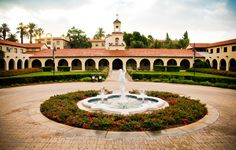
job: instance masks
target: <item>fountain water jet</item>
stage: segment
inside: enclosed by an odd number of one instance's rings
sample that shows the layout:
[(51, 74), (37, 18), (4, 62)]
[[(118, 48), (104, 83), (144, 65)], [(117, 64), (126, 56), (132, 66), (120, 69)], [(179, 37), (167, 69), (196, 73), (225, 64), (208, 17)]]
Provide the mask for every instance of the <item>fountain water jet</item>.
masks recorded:
[(107, 94), (106, 95), (104, 89), (101, 90), (100, 95), (98, 95), (94, 97), (87, 98), (83, 100), (78, 102), (78, 107), (81, 109), (88, 111), (97, 111), (110, 114), (122, 114), (126, 115), (131, 114), (145, 112), (160, 109), (168, 106), (168, 103), (159, 98), (147, 96), (144, 91), (145, 90), (141, 90), (140, 94), (131, 94), (127, 92), (126, 91), (126, 85), (125, 87), (126, 81), (125, 74), (126, 72), (120, 69), (119, 71), (120, 75), (119, 74), (120, 91), (119, 93)]

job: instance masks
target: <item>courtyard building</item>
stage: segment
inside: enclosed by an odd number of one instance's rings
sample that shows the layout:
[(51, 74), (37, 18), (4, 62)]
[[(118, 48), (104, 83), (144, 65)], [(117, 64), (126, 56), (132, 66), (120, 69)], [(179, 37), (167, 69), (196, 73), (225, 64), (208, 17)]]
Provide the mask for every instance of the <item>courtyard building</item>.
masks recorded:
[[(107, 66), (111, 70), (131, 68), (135, 70), (153, 70), (155, 66), (159, 65), (166, 66), (179, 66), (183, 69), (187, 69), (193, 67), (194, 59), (193, 60), (194, 54), (191, 43), (187, 49), (158, 49), (138, 48), (126, 49), (126, 45), (123, 39), (123, 33), (121, 30), (121, 22), (117, 18), (113, 23), (114, 30), (111, 35), (103, 39), (94, 39), (89, 41), (92, 43), (92, 48), (75, 48), (73, 49), (69, 48), (69, 41), (63, 38), (52, 38), (54, 37), (36, 39), (36, 44), (21, 44), (14, 42), (0, 40), (0, 50), (5, 51), (5, 57), (0, 60), (0, 69), (5, 70), (29, 68), (39, 68), (47, 66), (53, 66), (53, 45), (56, 49), (55, 54), (55, 69), (60, 66), (66, 66), (70, 67), (70, 70), (82, 71), (87, 70), (100, 70)], [(215, 69), (228, 70), (235, 71), (236, 61), (235, 63), (236, 53), (236, 39), (214, 43), (195, 44), (196, 51), (195, 59), (206, 61)]]
[[(205, 61), (209, 63), (211, 67), (218, 70), (235, 71), (236, 71), (236, 39), (229, 39), (231, 40), (227, 40), (213, 43), (194, 43), (196, 44), (191, 43), (187, 48), (188, 49), (192, 49), (194, 46), (197, 51), (200, 51), (200, 54), (204, 56), (205, 57)], [(204, 52), (206, 53), (202, 53), (202, 52)]]

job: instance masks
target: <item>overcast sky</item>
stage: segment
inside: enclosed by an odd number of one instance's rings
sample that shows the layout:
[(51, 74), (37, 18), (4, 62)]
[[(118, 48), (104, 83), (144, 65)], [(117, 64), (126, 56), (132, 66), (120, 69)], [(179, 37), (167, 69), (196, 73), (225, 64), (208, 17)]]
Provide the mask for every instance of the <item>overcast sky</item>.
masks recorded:
[(236, 38), (236, 0), (0, 0), (0, 24), (7, 23), (14, 34), (20, 21), (26, 24), (33, 22), (44, 29), (45, 33), (51, 33), (55, 36), (61, 36), (62, 34), (66, 34), (68, 29), (74, 26), (84, 31), (91, 39), (99, 27), (103, 27), (107, 34), (113, 32), (113, 22), (116, 18), (116, 14), (119, 13), (119, 19), (122, 23), (122, 31), (131, 32), (138, 31), (146, 36), (150, 34), (157, 39), (164, 39), (167, 31), (172, 39), (178, 39), (182, 37), (183, 33), (187, 30), (190, 38), (190, 42), (213, 42), (235, 38)]

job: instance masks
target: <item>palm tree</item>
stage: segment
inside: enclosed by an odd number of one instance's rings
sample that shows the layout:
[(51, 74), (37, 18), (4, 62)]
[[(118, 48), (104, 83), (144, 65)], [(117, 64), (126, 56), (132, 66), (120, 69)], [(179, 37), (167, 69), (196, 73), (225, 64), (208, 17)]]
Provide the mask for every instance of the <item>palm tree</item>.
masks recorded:
[(28, 27), (28, 35), (30, 39), (30, 43), (32, 43), (32, 38), (36, 36), (35, 30), (36, 32), (37, 27), (35, 23), (29, 23), (27, 27)]
[(6, 40), (14, 42), (15, 42), (19, 41), (17, 39), (17, 35), (15, 34), (10, 33), (9, 35), (8, 33), (8, 38)]
[(24, 23), (20, 22), (17, 28), (17, 33), (21, 33), (20, 34), (21, 43), (23, 44), (23, 40), (24, 36), (27, 36), (27, 26), (26, 26), (22, 24)]
[(2, 34), (3, 40), (7, 39), (6, 38), (7, 33), (11, 31), (10, 30), (7, 24), (5, 23), (4, 22), (0, 28), (0, 30)]
[(36, 34), (40, 39), (41, 37), (44, 33), (44, 30), (41, 28), (37, 28), (35, 31)]
[(102, 27), (99, 27), (98, 30), (94, 36), (94, 39), (100, 39), (104, 37), (105, 37), (105, 32)]

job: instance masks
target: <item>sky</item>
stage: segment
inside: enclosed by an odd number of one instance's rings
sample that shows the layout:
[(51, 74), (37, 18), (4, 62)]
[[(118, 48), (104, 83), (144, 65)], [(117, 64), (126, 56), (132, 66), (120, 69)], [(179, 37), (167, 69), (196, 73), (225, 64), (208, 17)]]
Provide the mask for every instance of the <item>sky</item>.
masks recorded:
[(186, 30), (188, 31), (190, 42), (195, 43), (203, 42), (205, 43), (214, 42), (236, 38), (236, 0), (0, 0), (0, 24), (7, 23), (10, 28), (12, 33), (15, 33), (17, 25), (21, 22), (25, 24), (32, 22), (36, 23), (38, 27), (44, 28), (45, 33), (50, 33), (55, 37), (59, 37), (63, 34), (66, 34), (69, 29), (74, 26), (84, 31), (88, 37), (92, 38), (99, 27), (103, 28), (107, 34), (113, 32), (113, 22), (116, 18), (116, 14), (119, 14), (118, 19), (122, 22), (121, 30), (129, 33), (135, 31), (137, 31), (145, 35), (151, 35), (156, 39), (165, 39), (166, 33), (168, 32), (171, 39), (180, 39)]

